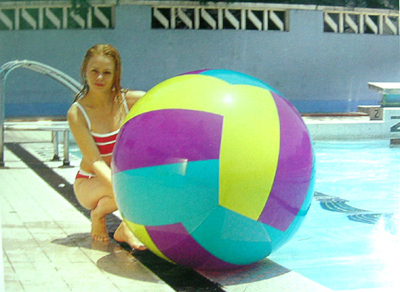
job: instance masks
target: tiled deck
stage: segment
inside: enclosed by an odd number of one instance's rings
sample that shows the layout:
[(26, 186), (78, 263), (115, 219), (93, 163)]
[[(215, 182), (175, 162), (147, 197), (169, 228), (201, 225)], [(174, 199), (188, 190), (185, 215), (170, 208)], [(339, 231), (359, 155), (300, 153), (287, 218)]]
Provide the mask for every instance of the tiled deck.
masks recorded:
[[(6, 169), (0, 169), (1, 193), (0, 197), (5, 291), (132, 291), (133, 285), (142, 291), (174, 291), (139, 262), (128, 252), (114, 242), (106, 243), (99, 243), (90, 241), (90, 221), (47, 183), (10, 151), (6, 151)], [(31, 151), (45, 159), (47, 153), (51, 156), (51, 144), (34, 143), (26, 145)], [(59, 168), (60, 162), (48, 162), (47, 165), (55, 172), (71, 180), (77, 168)], [(60, 188), (66, 187), (60, 184)]]

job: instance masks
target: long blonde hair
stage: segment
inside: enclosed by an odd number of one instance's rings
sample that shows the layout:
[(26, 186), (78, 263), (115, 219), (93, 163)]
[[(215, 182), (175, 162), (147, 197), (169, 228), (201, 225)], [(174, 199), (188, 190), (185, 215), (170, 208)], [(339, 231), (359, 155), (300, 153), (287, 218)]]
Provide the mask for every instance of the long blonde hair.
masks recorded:
[(103, 55), (109, 57), (114, 61), (115, 67), (114, 75), (113, 90), (115, 93), (114, 97), (118, 103), (122, 103), (122, 94), (124, 90), (121, 87), (120, 82), (122, 70), (121, 59), (119, 52), (116, 48), (108, 44), (98, 44), (88, 49), (83, 59), (81, 67), (81, 77), (83, 86), (79, 93), (76, 95), (75, 100), (76, 101), (83, 97), (87, 94), (89, 90), (89, 86), (85, 76), (85, 72), (90, 59), (96, 55)]

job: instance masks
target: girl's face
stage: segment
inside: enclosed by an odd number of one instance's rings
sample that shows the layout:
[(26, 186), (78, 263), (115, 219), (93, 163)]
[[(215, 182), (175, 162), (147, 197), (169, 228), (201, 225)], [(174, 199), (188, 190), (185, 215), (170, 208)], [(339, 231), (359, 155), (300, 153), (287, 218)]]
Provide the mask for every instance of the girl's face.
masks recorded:
[(87, 81), (89, 86), (89, 90), (99, 91), (104, 92), (112, 91), (114, 85), (115, 69), (115, 64), (112, 58), (104, 55), (95, 55), (89, 59), (85, 72)]

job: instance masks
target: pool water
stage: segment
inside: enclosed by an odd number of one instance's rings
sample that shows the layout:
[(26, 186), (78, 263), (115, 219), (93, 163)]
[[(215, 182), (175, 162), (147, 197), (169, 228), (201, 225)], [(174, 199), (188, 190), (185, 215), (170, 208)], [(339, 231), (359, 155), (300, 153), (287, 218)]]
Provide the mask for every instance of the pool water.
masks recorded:
[(398, 274), (400, 266), (400, 243), (398, 230), (399, 208), (399, 188), (400, 148), (389, 148), (389, 141), (364, 141), (344, 142), (317, 142), (314, 146), (317, 170), (314, 200), (303, 225), (293, 239), (269, 258), (274, 261), (334, 290), (366, 289), (371, 288), (400, 288), (400, 280)]

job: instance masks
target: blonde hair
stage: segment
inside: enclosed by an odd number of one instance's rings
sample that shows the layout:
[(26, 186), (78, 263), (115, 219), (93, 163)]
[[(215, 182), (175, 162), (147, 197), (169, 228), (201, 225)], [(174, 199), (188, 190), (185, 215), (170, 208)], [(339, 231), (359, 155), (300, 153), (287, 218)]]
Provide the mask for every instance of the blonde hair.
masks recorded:
[(83, 59), (81, 67), (81, 77), (83, 85), (82, 89), (80, 91), (76, 96), (75, 101), (76, 101), (83, 97), (87, 94), (89, 90), (89, 86), (86, 79), (85, 72), (90, 59), (96, 55), (103, 55), (111, 58), (114, 62), (115, 66), (113, 88), (115, 94), (114, 98), (119, 102), (117, 103), (122, 103), (122, 92), (124, 91), (121, 87), (120, 82), (122, 70), (121, 59), (119, 52), (116, 48), (108, 44), (98, 44), (88, 49)]

